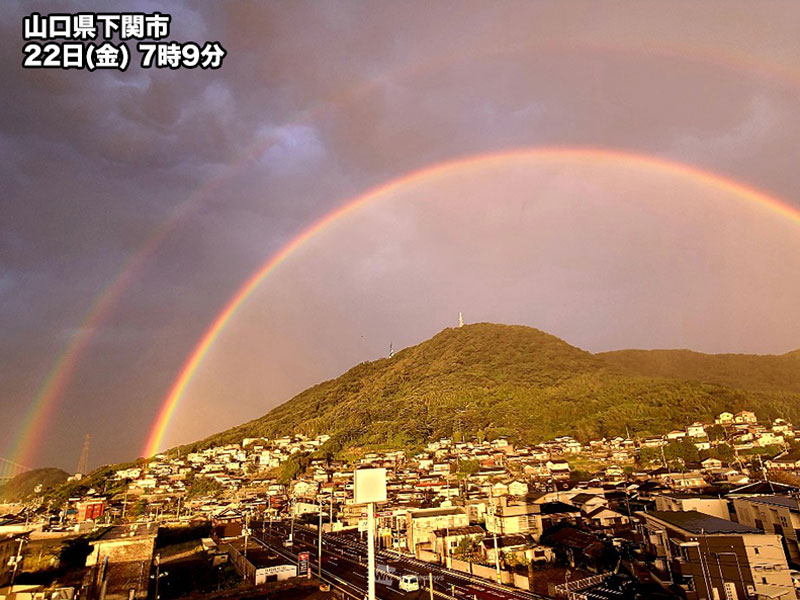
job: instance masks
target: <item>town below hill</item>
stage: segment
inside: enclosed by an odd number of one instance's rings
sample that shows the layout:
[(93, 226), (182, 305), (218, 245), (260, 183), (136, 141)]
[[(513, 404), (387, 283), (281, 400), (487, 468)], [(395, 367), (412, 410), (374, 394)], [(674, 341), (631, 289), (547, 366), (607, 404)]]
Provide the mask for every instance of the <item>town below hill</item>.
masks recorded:
[[(235, 595), (313, 572), (323, 586), (337, 585), (355, 595), (363, 593), (366, 510), (354, 497), (354, 474), (361, 469), (376, 469), (385, 475), (387, 498), (377, 506), (375, 535), (386, 574), (379, 585), (414, 597), (430, 571), (439, 574), (433, 590), (454, 600), (470, 600), (473, 591), (483, 589), (490, 600), (530, 600), (530, 593), (559, 598), (577, 590), (594, 598), (694, 598), (693, 589), (716, 589), (721, 597), (764, 597), (800, 586), (800, 503), (800, 433), (786, 417), (764, 418), (754, 411), (723, 412), (706, 421), (692, 421), (659, 435), (602, 437), (582, 441), (572, 436), (558, 436), (534, 445), (499, 437), (444, 437), (410, 450), (347, 448), (331, 453), (329, 434), (256, 437), (186, 452), (178, 449), (132, 463), (74, 476), (64, 483), (30, 488), (14, 503), (5, 505), (0, 527), (0, 549), (15, 568), (3, 573), (0, 585), (24, 585), (48, 594), (61, 589), (83, 597), (140, 598), (161, 594), (170, 599), (217, 589)], [(323, 571), (314, 570), (318, 550), (323, 552)], [(713, 572), (694, 568), (699, 564), (717, 564)]]

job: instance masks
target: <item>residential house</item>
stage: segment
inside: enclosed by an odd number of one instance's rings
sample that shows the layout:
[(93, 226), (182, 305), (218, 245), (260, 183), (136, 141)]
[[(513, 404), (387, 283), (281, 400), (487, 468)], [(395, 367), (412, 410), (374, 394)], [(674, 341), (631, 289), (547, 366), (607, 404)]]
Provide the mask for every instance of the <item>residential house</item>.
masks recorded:
[(442, 562), (446, 561), (448, 557), (453, 557), (459, 545), (465, 543), (464, 540), (472, 540), (476, 543), (480, 541), (486, 535), (486, 531), (482, 527), (475, 525), (470, 525), (459, 527), (439, 529), (430, 532), (429, 539), (433, 552), (437, 554)]
[(460, 507), (441, 507), (437, 508), (408, 510), (406, 528), (407, 546), (410, 551), (416, 553), (420, 547), (427, 545), (430, 541), (430, 535), (433, 531), (450, 528), (466, 527), (470, 524), (466, 511)]
[(100, 596), (100, 588), (105, 578), (105, 588), (104, 597), (109, 600), (134, 600), (147, 598), (148, 594), (150, 568), (153, 560), (156, 536), (158, 531), (158, 523), (113, 526), (95, 539), (89, 542), (91, 550), (86, 559), (86, 567), (90, 567), (90, 597)]
[(509, 502), (507, 498), (501, 498), (499, 502), (490, 507), (490, 511), (486, 515), (486, 526), (489, 533), (501, 535), (512, 535), (516, 534), (531, 535), (537, 540), (545, 530), (562, 521), (578, 522), (581, 515), (580, 511), (577, 507), (557, 501), (553, 502), (531, 503), (527, 501)]
[(755, 413), (751, 411), (746, 410), (742, 410), (734, 415), (734, 422), (738, 424), (757, 424), (757, 418)]
[(594, 528), (603, 529), (614, 529), (628, 525), (630, 521), (628, 516), (618, 511), (612, 509), (606, 506), (598, 506), (585, 514), (584, 519), (591, 524)]

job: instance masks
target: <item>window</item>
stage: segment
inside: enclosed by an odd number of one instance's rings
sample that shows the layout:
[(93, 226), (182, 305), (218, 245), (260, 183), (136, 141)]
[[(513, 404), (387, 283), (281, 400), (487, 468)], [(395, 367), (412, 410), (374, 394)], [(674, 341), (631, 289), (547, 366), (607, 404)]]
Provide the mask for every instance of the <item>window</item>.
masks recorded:
[(725, 595), (726, 600), (738, 600), (738, 595), (735, 584), (730, 582), (724, 582), (723, 584)]
[(695, 584), (693, 576), (688, 575), (684, 575), (681, 581), (680, 580), (681, 585), (685, 587), (687, 591), (695, 591)]

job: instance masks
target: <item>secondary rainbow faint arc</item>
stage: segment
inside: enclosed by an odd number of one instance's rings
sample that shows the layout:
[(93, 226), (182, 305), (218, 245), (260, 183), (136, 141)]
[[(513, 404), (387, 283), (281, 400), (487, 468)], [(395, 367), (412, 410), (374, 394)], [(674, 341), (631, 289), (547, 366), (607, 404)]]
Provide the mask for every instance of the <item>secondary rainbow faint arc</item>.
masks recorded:
[(528, 148), (459, 158), (417, 170), (383, 184), (347, 202), (311, 225), (270, 258), (253, 274), (227, 303), (191, 353), (163, 403), (148, 439), (143, 455), (151, 456), (159, 452), (164, 436), (180, 400), (206, 354), (220, 333), (242, 305), (268, 275), (297, 249), (319, 232), (346, 215), (390, 192), (408, 184), (437, 177), (450, 171), (514, 159), (565, 160), (575, 161), (582, 160), (596, 163), (623, 164), (650, 168), (694, 180), (742, 197), (800, 225), (800, 210), (779, 199), (729, 178), (692, 166), (654, 156), (607, 149), (555, 147), (551, 148)]

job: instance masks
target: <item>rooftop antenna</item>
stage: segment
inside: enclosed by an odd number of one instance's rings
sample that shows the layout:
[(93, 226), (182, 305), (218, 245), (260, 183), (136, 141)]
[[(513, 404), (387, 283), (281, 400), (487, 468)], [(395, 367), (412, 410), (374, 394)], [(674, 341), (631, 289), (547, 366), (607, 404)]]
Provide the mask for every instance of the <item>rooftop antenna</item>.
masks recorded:
[(458, 327), (460, 328), (464, 326), (463, 317), (461, 312), (459, 312), (458, 317), (458, 323), (459, 321)]
[(81, 475), (86, 474), (88, 462), (89, 449), (90, 445), (90, 434), (87, 433), (85, 436), (80, 457), (77, 468), (77, 474)]

